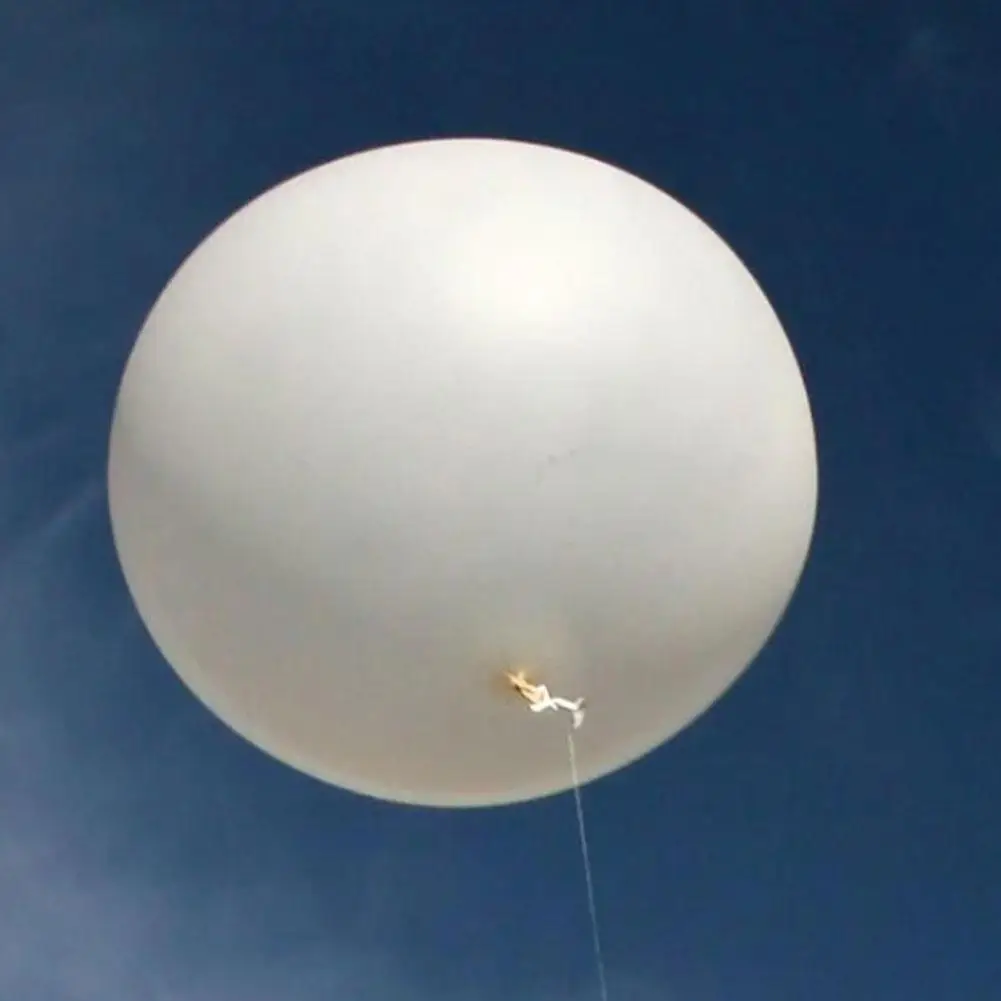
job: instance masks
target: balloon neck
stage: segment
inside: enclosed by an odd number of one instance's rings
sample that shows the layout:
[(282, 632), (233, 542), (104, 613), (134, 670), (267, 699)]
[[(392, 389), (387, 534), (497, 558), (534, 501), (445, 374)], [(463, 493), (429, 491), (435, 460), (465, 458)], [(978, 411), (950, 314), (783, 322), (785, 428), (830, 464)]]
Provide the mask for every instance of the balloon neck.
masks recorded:
[(526, 668), (518, 668), (513, 670), (509, 670), (505, 672), (505, 677), (509, 687), (522, 696), (528, 698), (538, 687), (538, 683), (530, 677)]

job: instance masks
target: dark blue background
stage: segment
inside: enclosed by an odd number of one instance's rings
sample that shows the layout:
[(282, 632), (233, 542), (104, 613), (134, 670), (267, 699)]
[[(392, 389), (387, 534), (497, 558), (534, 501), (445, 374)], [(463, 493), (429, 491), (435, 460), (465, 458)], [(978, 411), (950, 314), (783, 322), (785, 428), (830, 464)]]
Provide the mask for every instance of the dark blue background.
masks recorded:
[(650, 758), (587, 789), (586, 798), (613, 1001), (996, 1001), (1001, 982), (1001, 535), (1001, 8), (984, 0), (686, 0), (354, 0), (78, 2), (7, 3), (0, 20), (0, 996), (11, 1001), (405, 1001), (520, 998), (575, 1001), (595, 995), (572, 803), (566, 797), (506, 810), (428, 813), (364, 801), (295, 774), (233, 736), (185, 691), (151, 646), (126, 595), (111, 546), (103, 488), (107, 436), (117, 383), (144, 314), (183, 257), (235, 208), (293, 173), (363, 147), (420, 137), (472, 134), (523, 138), (573, 148), (626, 167), (671, 192), (713, 225), (754, 271), (782, 317), (804, 368), (817, 422), (822, 483), (818, 535), (802, 585), (784, 623), (753, 669), (710, 713)]

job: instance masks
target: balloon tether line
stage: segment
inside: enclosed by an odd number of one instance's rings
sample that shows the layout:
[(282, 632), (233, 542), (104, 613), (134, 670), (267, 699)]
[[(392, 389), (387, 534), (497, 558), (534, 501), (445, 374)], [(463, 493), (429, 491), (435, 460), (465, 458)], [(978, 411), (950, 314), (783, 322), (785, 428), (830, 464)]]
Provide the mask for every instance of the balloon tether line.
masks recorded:
[(577, 764), (572, 730), (567, 731), (567, 741), (580, 844), (584, 870), (595, 963), (597, 971), (601, 1001), (608, 1001), (607, 981), (601, 943), (595, 898), (593, 878)]
[(580, 844), (584, 869), (593, 948), (600, 992), (600, 1001), (608, 1001), (607, 981), (599, 931), (593, 879), (573, 733), (582, 724), (585, 713), (585, 701), (582, 697), (574, 700), (552, 696), (547, 686), (530, 680), (526, 668), (505, 671), (506, 679), (513, 689), (526, 701), (533, 712), (564, 711), (570, 714), (572, 722), (571, 728), (567, 730), (567, 741)]

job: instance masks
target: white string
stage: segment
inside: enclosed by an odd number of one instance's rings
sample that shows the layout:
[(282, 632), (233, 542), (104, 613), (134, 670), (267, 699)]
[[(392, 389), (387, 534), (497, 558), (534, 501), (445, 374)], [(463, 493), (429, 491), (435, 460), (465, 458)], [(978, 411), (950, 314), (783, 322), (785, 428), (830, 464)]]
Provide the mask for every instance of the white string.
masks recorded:
[(578, 773), (575, 748), (572, 731), (568, 731), (567, 739), (581, 850), (583, 859), (595, 962), (597, 970), (601, 1001), (608, 1001), (608, 993), (606, 976), (600, 938), (589, 849), (587, 839), (581, 792)]

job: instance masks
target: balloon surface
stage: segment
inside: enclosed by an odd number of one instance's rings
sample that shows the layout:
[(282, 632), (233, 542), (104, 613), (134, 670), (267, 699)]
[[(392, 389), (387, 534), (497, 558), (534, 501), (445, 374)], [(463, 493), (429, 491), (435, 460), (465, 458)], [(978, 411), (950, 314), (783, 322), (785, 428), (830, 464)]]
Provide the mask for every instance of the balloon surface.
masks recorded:
[(790, 345), (764, 294), (730, 249), (696, 216), (649, 183), (589, 157), (522, 142), (458, 139), (410, 143), (352, 155), (295, 177), (258, 198), (214, 231), (177, 272), (149, 314), (126, 368), (112, 429), (108, 486), (115, 541), (130, 591), (154, 641), (189, 688), (228, 725), (271, 755), (322, 780), (377, 798), (437, 806), (490, 805), (541, 797), (570, 787), (564, 713), (535, 712), (500, 679), (505, 669), (522, 664), (556, 696), (587, 699), (587, 717), (575, 738), (582, 781), (609, 773), (660, 745), (709, 707), (752, 661), (780, 619), (802, 571), (813, 529), (817, 490), (815, 442), (807, 394)]

